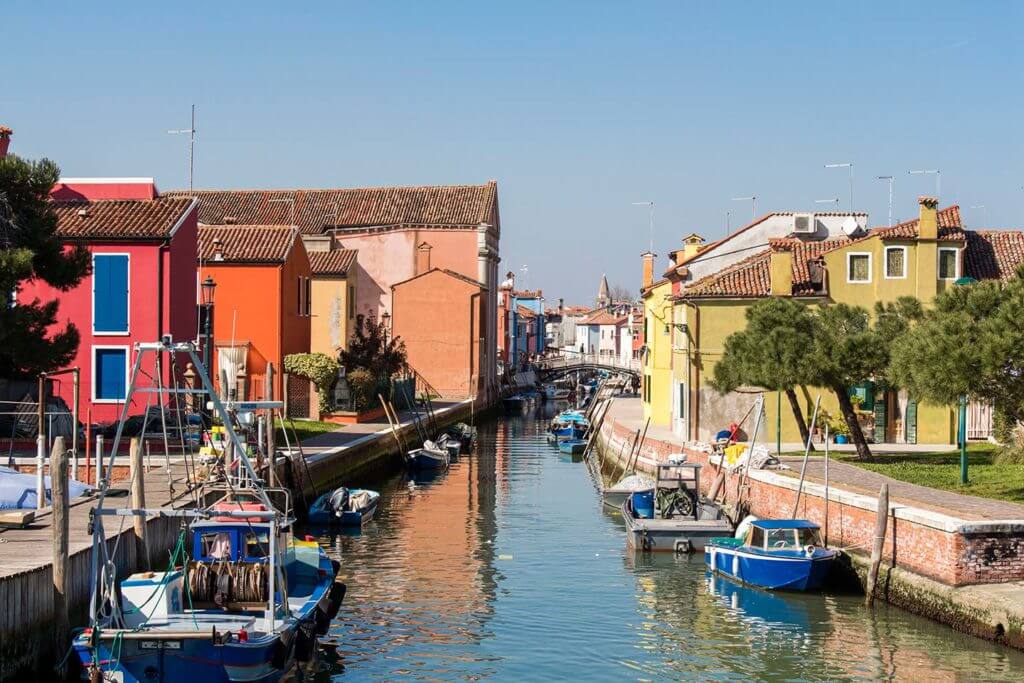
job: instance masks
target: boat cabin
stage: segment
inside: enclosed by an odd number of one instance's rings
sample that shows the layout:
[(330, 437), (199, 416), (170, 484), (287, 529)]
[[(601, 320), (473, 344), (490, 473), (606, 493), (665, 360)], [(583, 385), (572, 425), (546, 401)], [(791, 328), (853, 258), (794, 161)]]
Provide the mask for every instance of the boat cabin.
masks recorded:
[(749, 548), (768, 551), (787, 550), (797, 550), (802, 551), (809, 547), (822, 547), (818, 524), (805, 520), (757, 520), (752, 522), (742, 543)]

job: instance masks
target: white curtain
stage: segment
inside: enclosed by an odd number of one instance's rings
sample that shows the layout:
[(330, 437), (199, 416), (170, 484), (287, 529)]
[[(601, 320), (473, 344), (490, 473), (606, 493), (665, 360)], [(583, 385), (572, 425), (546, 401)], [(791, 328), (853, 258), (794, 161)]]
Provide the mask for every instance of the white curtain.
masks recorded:
[(245, 374), (246, 364), (247, 347), (243, 346), (238, 346), (234, 347), (218, 347), (218, 367), (223, 370), (227, 377), (227, 393), (229, 395), (237, 389), (237, 377), (239, 373)]

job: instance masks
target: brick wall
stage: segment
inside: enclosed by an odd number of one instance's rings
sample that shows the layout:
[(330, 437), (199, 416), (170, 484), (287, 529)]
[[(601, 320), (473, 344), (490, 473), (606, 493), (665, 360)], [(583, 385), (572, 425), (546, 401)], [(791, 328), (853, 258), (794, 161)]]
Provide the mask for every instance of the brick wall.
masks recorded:
[[(892, 564), (951, 586), (1024, 580), (1024, 523), (968, 522), (948, 515), (891, 503), (883, 559)], [(829, 491), (828, 520), (828, 542), (834, 547), (870, 553), (878, 505), (875, 498), (833, 487)], [(752, 470), (743, 494), (752, 514), (766, 518), (788, 518), (793, 516), (798, 480), (772, 471)], [(718, 473), (717, 466), (708, 462), (707, 454), (668, 442), (649, 438), (644, 442), (636, 468), (652, 473), (654, 464), (673, 452), (686, 452), (689, 461), (703, 463), (701, 489), (707, 494)], [(820, 525), (824, 534), (826, 525), (824, 486), (806, 481), (795, 517), (808, 519)], [(616, 463), (621, 451), (627, 453), (636, 431), (608, 419), (602, 427), (602, 445), (607, 456)], [(725, 487), (726, 503), (733, 503), (737, 498), (739, 476), (728, 474)]]

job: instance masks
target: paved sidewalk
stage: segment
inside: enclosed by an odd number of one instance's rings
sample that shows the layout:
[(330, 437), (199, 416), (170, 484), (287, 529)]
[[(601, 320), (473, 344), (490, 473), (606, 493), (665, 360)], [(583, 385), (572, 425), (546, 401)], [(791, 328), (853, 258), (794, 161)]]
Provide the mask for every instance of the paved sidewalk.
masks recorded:
[[(1024, 520), (1024, 505), (941, 490), (905, 482), (843, 462), (830, 459), (830, 485), (875, 498), (883, 482), (889, 483), (890, 501), (942, 513), (966, 520)], [(629, 429), (643, 429), (642, 408), (639, 398), (617, 398), (607, 414), (617, 423)], [(685, 442), (668, 428), (651, 425), (646, 438), (677, 444), (681, 449)], [(807, 480), (824, 484), (824, 461), (822, 457), (810, 457), (807, 468)], [(782, 456), (781, 461), (792, 469), (776, 471), (782, 474), (798, 477), (803, 456)]]

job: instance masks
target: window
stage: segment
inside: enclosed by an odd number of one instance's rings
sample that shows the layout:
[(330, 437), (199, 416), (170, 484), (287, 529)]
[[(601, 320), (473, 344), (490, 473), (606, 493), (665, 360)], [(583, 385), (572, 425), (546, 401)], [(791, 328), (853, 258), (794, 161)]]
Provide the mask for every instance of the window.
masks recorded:
[(129, 256), (125, 254), (94, 254), (93, 259), (93, 333), (100, 334), (127, 335), (129, 331)]
[(867, 253), (851, 253), (847, 255), (847, 283), (867, 283), (871, 281), (871, 254)]
[(946, 280), (955, 280), (958, 276), (958, 270), (959, 250), (954, 248), (940, 248), (938, 251), (938, 278)]
[(906, 247), (885, 247), (885, 278), (890, 279), (898, 279), (906, 277), (906, 266), (907, 252)]
[(127, 380), (127, 347), (94, 347), (93, 378), (93, 400), (99, 402), (111, 402), (122, 401), (126, 398)]
[(311, 278), (304, 278), (305, 284), (305, 303), (304, 312), (307, 317), (311, 316)]
[(303, 279), (300, 275), (297, 278), (297, 305), (296, 312), (299, 316), (303, 315), (304, 306), (303, 305), (303, 298), (304, 292)]
[(791, 548), (795, 547), (796, 534), (794, 529), (767, 529), (767, 546), (769, 549), (776, 548)]
[(350, 285), (348, 288), (348, 318), (350, 319), (354, 318), (355, 314), (355, 287)]
[(750, 531), (748, 545), (755, 548), (764, 548), (764, 530), (759, 527), (752, 526)]
[(202, 559), (207, 560), (229, 560), (233, 559), (232, 546), (232, 533), (223, 531), (207, 533), (202, 534), (200, 538)]
[(247, 532), (245, 539), (245, 554), (246, 558), (253, 559), (264, 558), (269, 555), (269, 534), (263, 530), (259, 532)]

